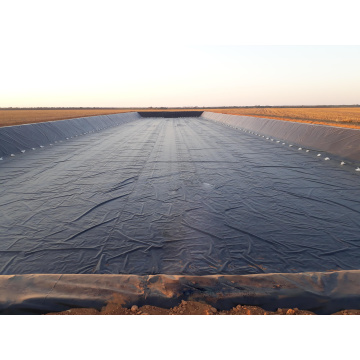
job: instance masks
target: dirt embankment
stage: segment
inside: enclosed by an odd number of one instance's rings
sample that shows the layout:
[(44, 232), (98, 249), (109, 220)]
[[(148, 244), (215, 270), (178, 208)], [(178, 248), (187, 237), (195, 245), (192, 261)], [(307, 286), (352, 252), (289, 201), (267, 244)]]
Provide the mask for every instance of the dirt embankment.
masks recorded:
[[(49, 313), (46, 315), (315, 315), (312, 311), (300, 310), (296, 308), (292, 309), (279, 309), (274, 312), (268, 311), (256, 306), (239, 305), (227, 311), (218, 310), (210, 305), (204, 303), (192, 301), (182, 301), (180, 305), (169, 309), (146, 305), (141, 307), (134, 305), (130, 308), (126, 308), (115, 302), (110, 302), (99, 311), (99, 310), (92, 308), (77, 308), (68, 310), (61, 312)], [(360, 310), (344, 310), (333, 314), (336, 315), (360, 315)]]

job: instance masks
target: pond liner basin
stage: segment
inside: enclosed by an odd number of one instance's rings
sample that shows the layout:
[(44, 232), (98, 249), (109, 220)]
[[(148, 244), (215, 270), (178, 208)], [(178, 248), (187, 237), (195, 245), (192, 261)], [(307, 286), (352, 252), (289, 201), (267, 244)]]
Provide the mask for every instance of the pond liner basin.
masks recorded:
[(322, 127), (311, 127), (315, 140), (322, 130), (330, 141), (309, 146), (309, 137), (294, 137), (289, 128), (301, 132), (296, 124), (272, 120), (287, 128), (274, 133), (258, 121), (258, 130), (248, 118), (222, 116), (204, 113), (196, 117), (143, 117), (136, 112), (109, 116), (57, 121), (46, 123), (0, 128), (0, 282), (0, 313), (40, 313), (65, 310), (70, 307), (101, 306), (114, 297), (120, 297), (125, 306), (135, 303), (171, 307), (186, 299), (206, 301), (219, 309), (226, 309), (237, 304), (258, 305), (270, 310), (280, 307), (296, 307), (324, 314), (356, 306), (359, 302), (360, 238), (360, 201), (359, 172), (355, 171), (358, 157), (354, 139), (359, 139), (359, 131), (340, 132)]

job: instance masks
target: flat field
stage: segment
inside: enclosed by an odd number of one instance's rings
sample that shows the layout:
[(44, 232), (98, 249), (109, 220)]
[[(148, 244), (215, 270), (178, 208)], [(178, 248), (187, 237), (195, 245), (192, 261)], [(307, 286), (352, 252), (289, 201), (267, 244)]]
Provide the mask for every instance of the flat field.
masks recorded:
[(269, 118), (290, 121), (295, 121), (344, 127), (356, 128), (360, 128), (360, 107), (351, 107), (315, 108), (302, 108), (250, 108), (216, 109), (212, 109), (208, 111), (228, 114)]
[(41, 122), (60, 120), (90, 116), (103, 115), (127, 112), (133, 111), (135, 110), (111, 109), (28, 109), (24, 110), (14, 109), (10, 110), (0, 109), (0, 126), (9, 126)]
[[(186, 109), (182, 108), (176, 109), (159, 109), (153, 108), (140, 110), (147, 111), (184, 111), (201, 110), (228, 114), (269, 118), (288, 121), (294, 121), (344, 127), (356, 128), (360, 128), (360, 107), (309, 108), (257, 108), (228, 108), (224, 109), (220, 108), (216, 109), (211, 108), (207, 109), (191, 108)], [(99, 109), (28, 109), (24, 110), (14, 109), (0, 109), (0, 126), (9, 126), (30, 123), (50, 121), (90, 116), (120, 113), (124, 112), (139, 111), (135, 109)]]

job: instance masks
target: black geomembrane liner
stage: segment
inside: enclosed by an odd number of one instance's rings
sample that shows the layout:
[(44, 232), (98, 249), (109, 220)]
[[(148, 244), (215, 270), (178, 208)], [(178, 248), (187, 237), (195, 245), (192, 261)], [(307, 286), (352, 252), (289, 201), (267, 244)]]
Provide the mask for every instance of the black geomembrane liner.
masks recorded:
[(358, 174), (345, 169), (338, 164), (318, 158), (314, 155), (292, 149), (202, 118), (141, 118), (107, 129), (5, 159), (0, 163), (1, 201), (0, 274), (60, 273), (75, 274), (180, 274), (184, 275), (245, 274), (339, 270), (354, 270), (360, 268), (360, 191)]
[[(91, 303), (91, 299), (104, 300), (87, 287), (92, 281), (80, 274), (131, 275), (134, 282), (141, 282), (142, 302), (149, 295), (155, 305), (160, 299), (150, 283), (144, 287), (145, 276), (163, 274), (156, 281), (173, 284), (177, 296), (171, 300), (204, 295), (205, 288), (210, 297), (222, 293), (226, 299), (241, 299), (250, 304), (268, 304), (275, 299), (300, 299), (305, 307), (331, 311), (347, 302), (339, 291), (358, 301), (359, 292), (353, 279), (359, 279), (360, 261), (360, 197), (359, 172), (332, 159), (326, 161), (314, 151), (309, 152), (226, 126), (205, 113), (200, 117), (144, 117), (133, 113), (71, 120), (4, 128), (0, 129), (0, 217), (0, 309), (42, 308), (47, 309), (59, 301), (63, 304)], [(74, 281), (89, 290), (84, 295), (67, 293)], [(282, 295), (276, 295), (277, 288), (269, 290), (281, 278), (286, 279)], [(26, 274), (46, 274), (36, 284)], [(123, 284), (125, 278), (109, 278), (109, 284)], [(61, 278), (65, 281), (64, 291), (54, 290)], [(192, 285), (191, 275), (197, 277), (198, 287)], [(325, 305), (330, 298), (338, 305)], [(264, 278), (250, 278), (254, 275), (268, 276)], [(22, 292), (29, 289), (28, 298)], [(331, 282), (325, 283), (332, 272)], [(234, 292), (227, 291), (232, 285)]]

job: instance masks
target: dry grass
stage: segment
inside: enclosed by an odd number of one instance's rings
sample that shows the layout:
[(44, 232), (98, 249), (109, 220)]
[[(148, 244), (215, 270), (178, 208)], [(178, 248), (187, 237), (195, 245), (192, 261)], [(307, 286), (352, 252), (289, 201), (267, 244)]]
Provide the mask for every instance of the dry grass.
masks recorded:
[(263, 117), (282, 120), (322, 124), (336, 126), (356, 128), (360, 128), (360, 108), (356, 107), (346, 108), (348, 107), (339, 108), (245, 108), (223, 109), (212, 109), (209, 111), (235, 115), (239, 115), (259, 117)]
[[(270, 118), (289, 121), (295, 121), (345, 127), (360, 128), (360, 107), (353, 108), (339, 107), (337, 108), (238, 108), (216, 109), (206, 109), (209, 111), (228, 114)], [(66, 119), (89, 116), (111, 114), (133, 111), (137, 110), (113, 109), (64, 109), (26, 110), (4, 110), (0, 109), (0, 126), (7, 126)], [(204, 110), (202, 109), (183, 109), (141, 109), (148, 111), (181, 111)]]

